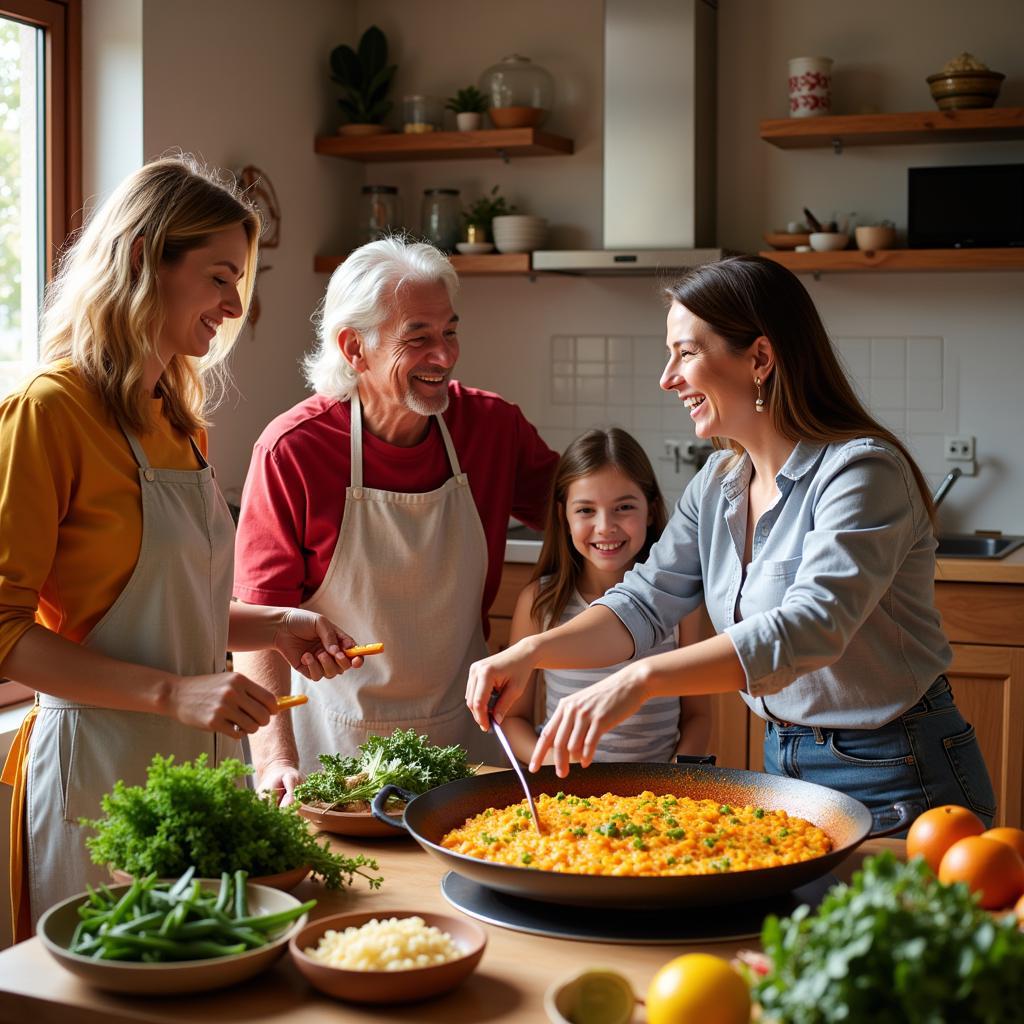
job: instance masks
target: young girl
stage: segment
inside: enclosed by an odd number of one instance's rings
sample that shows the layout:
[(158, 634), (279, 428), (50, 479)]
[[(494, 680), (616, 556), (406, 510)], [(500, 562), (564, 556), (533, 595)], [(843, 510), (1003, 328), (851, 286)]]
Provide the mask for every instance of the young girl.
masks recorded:
[[(568, 621), (620, 581), (637, 560), (643, 560), (667, 523), (665, 504), (649, 460), (636, 440), (622, 429), (591, 430), (575, 440), (563, 454), (556, 468), (542, 549), (533, 577), (518, 599), (511, 626), (510, 644)], [(656, 697), (646, 702), (635, 714), (602, 737), (595, 759), (606, 761), (669, 761), (676, 753), (705, 754), (710, 731), (710, 697)], [(559, 700), (619, 670), (624, 664), (583, 670), (547, 669), (532, 673), (528, 687), (514, 705), (504, 724), (516, 757), (527, 763), (537, 741), (537, 728), (555, 712)], [(678, 645), (673, 634), (641, 656), (672, 650)]]

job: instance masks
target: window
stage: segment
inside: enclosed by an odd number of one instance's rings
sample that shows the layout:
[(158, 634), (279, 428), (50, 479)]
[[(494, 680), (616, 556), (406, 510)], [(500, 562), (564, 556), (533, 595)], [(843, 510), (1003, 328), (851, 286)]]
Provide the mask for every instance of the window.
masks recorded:
[[(39, 315), (44, 283), (51, 275), (55, 258), (74, 226), (81, 207), (80, 136), (80, 26), (81, 0), (0, 0), (0, 395), (7, 392), (38, 363)], [(32, 695), (24, 686), (0, 680), (0, 706), (13, 703)]]
[(80, 209), (78, 68), (80, 0), (0, 0), (0, 394), (7, 392), (37, 364), (39, 315), (44, 283)]

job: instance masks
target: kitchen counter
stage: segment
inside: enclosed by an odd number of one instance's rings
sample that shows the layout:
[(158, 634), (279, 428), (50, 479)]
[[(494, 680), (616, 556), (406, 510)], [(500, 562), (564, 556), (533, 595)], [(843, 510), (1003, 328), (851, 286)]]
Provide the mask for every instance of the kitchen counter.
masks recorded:
[[(935, 581), (1024, 584), (1024, 547), (1000, 559), (937, 558)], [(539, 556), (540, 548), (539, 534), (525, 527), (520, 526), (509, 530), (505, 556), (505, 562), (534, 564)]]
[(937, 582), (958, 582), (1024, 584), (1024, 547), (1000, 559), (937, 558), (935, 578)]
[[(703, 950), (730, 957), (738, 948), (756, 946), (754, 940), (708, 944), (644, 946), (576, 942), (544, 938), (483, 924), (489, 941), (479, 968), (458, 990), (433, 1000), (401, 1006), (366, 1007), (330, 1000), (307, 986), (286, 955), (272, 969), (243, 985), (195, 996), (145, 998), (113, 995), (93, 990), (56, 964), (36, 938), (0, 952), (0, 1020), (7, 1024), (118, 1024), (137, 1021), (147, 1024), (227, 1024), (233, 1022), (268, 1024), (334, 1024), (338, 1021), (417, 1022), (516, 1022), (545, 1020), (542, 996), (552, 982), (584, 967), (614, 965), (641, 995), (657, 968), (681, 952)], [(427, 911), (458, 914), (443, 898), (438, 884), (446, 868), (409, 838), (390, 840), (348, 840), (334, 845), (348, 853), (364, 852), (378, 859), (385, 882), (376, 893), (361, 887), (335, 894), (308, 880), (295, 890), (296, 897), (320, 899), (313, 917), (348, 911)], [(836, 872), (846, 879), (867, 854), (890, 848), (902, 855), (905, 843), (895, 840), (866, 841)]]

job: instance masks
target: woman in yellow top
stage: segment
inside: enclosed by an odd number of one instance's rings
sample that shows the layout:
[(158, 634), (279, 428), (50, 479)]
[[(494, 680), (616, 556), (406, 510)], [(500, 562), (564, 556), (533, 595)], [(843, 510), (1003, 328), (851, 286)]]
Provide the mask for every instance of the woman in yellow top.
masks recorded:
[(308, 612), (230, 603), (234, 526), (207, 462), (204, 406), (240, 328), (252, 293), (260, 225), (258, 216), (234, 190), (185, 159), (164, 159), (147, 165), (126, 179), (95, 215), (65, 259), (48, 297), (41, 342), (47, 364), (24, 388), (0, 403), (0, 674), (36, 689), (37, 700), (16, 739), (2, 777), (13, 786), (11, 895), (16, 938), (25, 938), (47, 906), (103, 878), (103, 870), (90, 864), (77, 820), (98, 814), (100, 797), (119, 779), (139, 785), (155, 752), (188, 760), (205, 751), (212, 761), (241, 753), (240, 738), (266, 724), (277, 710), (274, 695), (240, 673), (226, 671), (226, 650), (274, 649), (311, 679), (331, 677), (361, 662), (340, 653), (354, 642), (328, 620)]

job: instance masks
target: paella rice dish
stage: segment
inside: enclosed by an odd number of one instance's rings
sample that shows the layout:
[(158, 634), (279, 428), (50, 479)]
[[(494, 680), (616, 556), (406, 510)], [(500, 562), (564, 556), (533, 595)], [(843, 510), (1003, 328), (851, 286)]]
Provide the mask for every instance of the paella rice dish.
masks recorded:
[(495, 863), (563, 873), (617, 876), (683, 876), (760, 869), (806, 861), (830, 852), (833, 844), (824, 830), (783, 810), (723, 804), (710, 800), (644, 792), (636, 796), (605, 795), (582, 797), (561, 793), (540, 796), (534, 801), (544, 832), (538, 835), (525, 800), (502, 809), (489, 808), (444, 835), (441, 845), (451, 851)]

